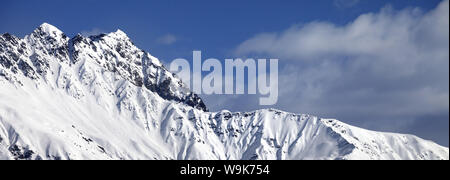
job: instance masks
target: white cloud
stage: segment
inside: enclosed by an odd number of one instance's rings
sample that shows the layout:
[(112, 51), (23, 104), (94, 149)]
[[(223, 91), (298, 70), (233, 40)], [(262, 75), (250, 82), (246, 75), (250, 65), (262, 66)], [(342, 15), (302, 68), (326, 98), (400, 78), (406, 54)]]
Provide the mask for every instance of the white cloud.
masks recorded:
[(407, 53), (423, 50), (428, 47), (426, 44), (442, 46), (448, 42), (448, 1), (444, 1), (436, 10), (427, 14), (423, 15), (419, 9), (407, 9), (399, 12), (392, 10), (389, 6), (377, 13), (364, 14), (345, 26), (338, 26), (332, 23), (326, 22), (314, 22), (303, 25), (296, 25), (281, 33), (266, 33), (260, 34), (244, 42), (237, 48), (236, 53), (239, 55), (251, 53), (262, 53), (279, 56), (284, 59), (301, 60), (308, 60), (326, 58), (334, 56), (378, 56), (381, 54), (389, 53), (386, 55), (400, 55), (404, 58), (408, 55)]
[(165, 45), (169, 45), (175, 43), (177, 40), (176, 36), (175, 36), (171, 34), (167, 34), (157, 39), (158, 42)]

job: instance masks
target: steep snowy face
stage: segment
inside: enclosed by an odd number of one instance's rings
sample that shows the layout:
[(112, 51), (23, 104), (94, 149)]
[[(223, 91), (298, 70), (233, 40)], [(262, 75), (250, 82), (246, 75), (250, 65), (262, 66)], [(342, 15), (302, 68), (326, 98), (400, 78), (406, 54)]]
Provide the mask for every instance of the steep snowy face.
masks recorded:
[(78, 35), (73, 38), (69, 38), (56, 28), (48, 24), (43, 24), (29, 35), (22, 39), (6, 34), (0, 35), (0, 159), (449, 159), (449, 152), (447, 148), (411, 135), (376, 132), (360, 129), (332, 119), (323, 119), (313, 116), (301, 114), (294, 114), (272, 109), (237, 113), (227, 111), (209, 112), (199, 97), (188, 90), (184, 84), (164, 67), (159, 60), (136, 47), (122, 31), (88, 37)]
[[(201, 110), (207, 111), (206, 106), (198, 95), (193, 93), (182, 83), (180, 79), (163, 67), (160, 61), (146, 52), (137, 48), (131, 41), (124, 32), (119, 30), (115, 32), (96, 36), (92, 36), (88, 38), (78, 35), (70, 40), (62, 31), (51, 25), (44, 23), (23, 40), (9, 34), (3, 34), (0, 39), (0, 75), (9, 81), (20, 85), (24, 79), (19, 76), (24, 76), (31, 79), (45, 82), (51, 84), (56, 81), (56, 86), (69, 85), (67, 88), (74, 91), (80, 88), (75, 81), (77, 81), (76, 76), (80, 78), (81, 83), (89, 83), (87, 78), (94, 78), (96, 77), (94, 72), (105, 71), (111, 72), (130, 82), (138, 87), (143, 87), (158, 94), (165, 99), (186, 104)], [(75, 79), (66, 80), (70, 76)]]

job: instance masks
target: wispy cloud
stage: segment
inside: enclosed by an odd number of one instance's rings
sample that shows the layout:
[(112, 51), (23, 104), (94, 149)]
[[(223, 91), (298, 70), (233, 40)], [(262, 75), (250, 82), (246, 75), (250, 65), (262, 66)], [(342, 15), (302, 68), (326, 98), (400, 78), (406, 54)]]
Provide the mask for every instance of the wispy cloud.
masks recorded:
[(81, 34), (82, 35), (87, 37), (89, 36), (98, 35), (106, 32), (104, 31), (99, 28), (92, 28), (94, 29), (82, 31)]
[(165, 45), (170, 45), (176, 42), (177, 40), (176, 36), (171, 34), (167, 34), (157, 39), (157, 43), (158, 42)]

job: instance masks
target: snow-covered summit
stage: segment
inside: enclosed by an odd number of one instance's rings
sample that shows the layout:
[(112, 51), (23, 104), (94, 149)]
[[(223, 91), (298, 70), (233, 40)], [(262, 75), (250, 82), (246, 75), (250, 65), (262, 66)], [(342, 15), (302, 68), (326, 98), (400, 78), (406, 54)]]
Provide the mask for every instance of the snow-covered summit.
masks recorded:
[(108, 35), (112, 37), (114, 37), (118, 39), (129, 39), (126, 33), (125, 34), (122, 30), (118, 29), (117, 30), (117, 31), (109, 33)]
[(136, 47), (122, 31), (86, 37), (80, 35), (70, 38), (53, 26), (44, 23), (31, 34), (22, 39), (6, 33), (0, 36), (0, 159), (449, 159), (449, 149), (411, 135), (376, 132), (354, 127), (333, 119), (323, 119), (310, 115), (289, 113), (273, 109), (260, 110), (252, 112), (207, 112), (207, 107), (198, 96), (193, 93), (176, 77), (165, 68), (158, 59)]
[(40, 25), (38, 29), (46, 33), (51, 34), (62, 34), (63, 32), (56, 27), (52, 25), (47, 23), (44, 23)]
[(186, 104), (207, 112), (206, 106), (197, 94), (193, 93), (182, 83), (180, 79), (167, 70), (158, 59), (152, 56), (148, 53), (136, 47), (124, 32), (120, 30), (107, 34), (101, 34), (96, 36), (84, 37), (80, 35), (70, 38), (57, 28), (49, 24), (44, 23), (23, 39), (18, 38), (9, 34), (2, 35), (0, 39), (0, 66), (0, 72), (12, 83), (21, 85), (28, 78), (35, 80), (35, 83), (39, 84), (43, 81), (51, 84), (55, 81), (61, 80), (61, 72), (68, 73), (64, 78), (73, 78), (63, 82), (71, 84), (59, 85), (69, 89), (80, 89), (77, 81), (87, 81), (82, 78), (91, 78), (95, 79), (101, 71), (107, 71), (119, 76), (138, 87), (143, 87), (158, 94), (165, 99)]

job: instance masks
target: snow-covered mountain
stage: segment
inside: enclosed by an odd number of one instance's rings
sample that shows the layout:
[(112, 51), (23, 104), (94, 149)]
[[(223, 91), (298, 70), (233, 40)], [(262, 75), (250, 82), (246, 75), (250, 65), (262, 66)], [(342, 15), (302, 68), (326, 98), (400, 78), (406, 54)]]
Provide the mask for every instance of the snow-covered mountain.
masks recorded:
[(21, 39), (9, 34), (1, 34), (0, 39), (0, 159), (449, 159), (449, 150), (430, 141), (424, 140), (412, 135), (376, 132), (362, 129), (331, 119), (323, 119), (309, 115), (289, 113), (271, 109), (251, 112), (233, 113), (228, 111), (210, 112), (199, 96), (193, 93), (174, 75), (167, 70), (158, 59), (135, 46), (124, 32), (120, 31), (88, 37), (84, 37), (80, 35), (70, 38), (54, 26), (44, 23), (29, 35)]

